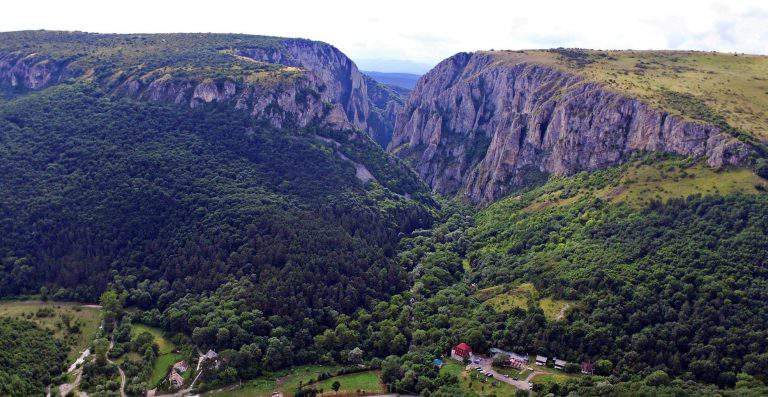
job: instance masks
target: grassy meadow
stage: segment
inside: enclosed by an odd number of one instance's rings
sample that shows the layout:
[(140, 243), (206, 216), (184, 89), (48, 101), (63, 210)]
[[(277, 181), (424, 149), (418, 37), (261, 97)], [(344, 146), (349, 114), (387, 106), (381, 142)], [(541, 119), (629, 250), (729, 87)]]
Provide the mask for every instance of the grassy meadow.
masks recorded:
[[(84, 306), (78, 303), (45, 301), (5, 301), (0, 303), (0, 316), (7, 317), (24, 318), (33, 322), (42, 328), (50, 330), (55, 337), (65, 342), (69, 348), (67, 360), (74, 361), (87, 346), (97, 331), (101, 321), (99, 308)], [(63, 324), (65, 316), (70, 318), (70, 330), (75, 323), (80, 332), (69, 332)]]

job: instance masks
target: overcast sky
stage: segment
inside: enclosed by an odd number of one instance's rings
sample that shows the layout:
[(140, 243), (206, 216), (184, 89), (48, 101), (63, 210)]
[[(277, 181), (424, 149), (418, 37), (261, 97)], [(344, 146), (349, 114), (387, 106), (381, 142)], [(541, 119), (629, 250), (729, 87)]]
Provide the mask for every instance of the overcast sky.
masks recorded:
[(368, 1), (298, 0), (240, 1), (218, 0), (195, 1), (141, 0), (122, 1), (48, 0), (5, 0), (0, 18), (0, 30), (45, 29), (127, 33), (146, 32), (230, 32), (311, 38), (333, 44), (354, 59), (365, 63), (367, 59), (407, 60), (430, 65), (457, 52), (484, 49), (512, 49), (566, 47), (609, 49), (691, 49), (768, 54), (768, 0), (649, 0), (639, 1), (555, 0), (497, 1), (472, 0), (458, 1), (390, 0)]

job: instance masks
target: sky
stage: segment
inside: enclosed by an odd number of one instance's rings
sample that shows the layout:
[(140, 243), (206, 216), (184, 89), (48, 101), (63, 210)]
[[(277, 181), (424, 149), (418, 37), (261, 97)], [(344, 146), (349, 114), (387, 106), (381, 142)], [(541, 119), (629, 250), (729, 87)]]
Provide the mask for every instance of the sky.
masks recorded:
[(768, 0), (649, 0), (639, 1), (557, 0), (497, 1), (484, 0), (444, 1), (409, 0), (349, 1), (334, 0), (248, 1), (213, 0), (202, 1), (142, 0), (121, 1), (113, 0), (39, 0), (35, 1), (7, 0), (0, 15), (0, 31), (35, 29), (70, 30), (116, 33), (187, 32), (226, 32), (310, 38), (333, 44), (359, 63), (362, 69), (396, 72), (423, 72), (441, 60), (461, 51), (571, 47), (602, 49), (687, 49), (768, 54)]

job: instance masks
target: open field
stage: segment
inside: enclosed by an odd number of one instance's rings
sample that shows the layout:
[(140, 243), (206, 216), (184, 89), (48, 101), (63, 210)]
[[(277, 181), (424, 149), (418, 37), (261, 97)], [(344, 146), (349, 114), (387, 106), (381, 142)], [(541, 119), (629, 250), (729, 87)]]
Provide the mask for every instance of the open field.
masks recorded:
[[(84, 350), (97, 331), (101, 321), (99, 309), (95, 307), (86, 307), (79, 303), (65, 302), (21, 301), (2, 301), (0, 305), (0, 316), (15, 317), (23, 317), (37, 324), (41, 327), (52, 331), (55, 337), (61, 339), (70, 347), (67, 358), (68, 362), (77, 358), (82, 350)], [(63, 317), (71, 317), (70, 325), (79, 324), (79, 332), (68, 332), (63, 325)]]
[(232, 397), (269, 396), (275, 391), (280, 391), (287, 395), (292, 395), (300, 384), (304, 385), (315, 382), (320, 374), (324, 372), (332, 373), (339, 370), (340, 366), (305, 365), (273, 373), (247, 382), (242, 387), (235, 390), (208, 392), (205, 396)]
[(331, 395), (335, 394), (332, 388), (332, 384), (337, 381), (340, 383), (339, 394), (353, 394), (360, 390), (363, 393), (380, 393), (386, 391), (385, 386), (381, 384), (379, 371), (368, 371), (358, 373), (343, 375), (327, 379), (311, 385), (319, 390), (322, 389), (324, 395), (328, 394)]

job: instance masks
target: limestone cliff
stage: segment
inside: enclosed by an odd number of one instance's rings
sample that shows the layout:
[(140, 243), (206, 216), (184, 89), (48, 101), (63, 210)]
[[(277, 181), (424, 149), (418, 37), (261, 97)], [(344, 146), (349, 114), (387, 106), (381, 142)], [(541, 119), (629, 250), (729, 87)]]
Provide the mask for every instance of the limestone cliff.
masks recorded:
[[(194, 107), (213, 102), (228, 103), (275, 127), (318, 125), (365, 130), (386, 147), (397, 110), (388, 104), (379, 107), (381, 93), (377, 87), (371, 95), (366, 80), (352, 61), (336, 48), (324, 43), (301, 39), (286, 39), (239, 35), (103, 35), (61, 32), (11, 32), (5, 45), (0, 45), (0, 87), (17, 94), (42, 89), (51, 85), (71, 81), (95, 82), (111, 94), (151, 101), (170, 102)], [(19, 46), (13, 46), (14, 35), (23, 35)]]
[(409, 91), (401, 88), (379, 83), (369, 76), (365, 75), (366, 86), (371, 105), (371, 109), (368, 120), (368, 127), (373, 139), (383, 147), (386, 148), (391, 139), (395, 121), (397, 115), (402, 108), (406, 97)]
[(714, 126), (690, 121), (656, 109), (639, 100), (616, 92), (576, 74), (549, 65), (532, 62), (502, 63), (491, 53), (460, 53), (444, 61), (420, 79), (397, 119), (389, 151), (410, 161), (421, 177), (436, 191), (443, 194), (457, 194), (474, 203), (487, 204), (536, 179), (549, 174), (570, 174), (584, 170), (592, 170), (617, 164), (634, 152), (661, 151), (705, 158), (711, 167), (743, 163), (750, 153), (749, 146)]

